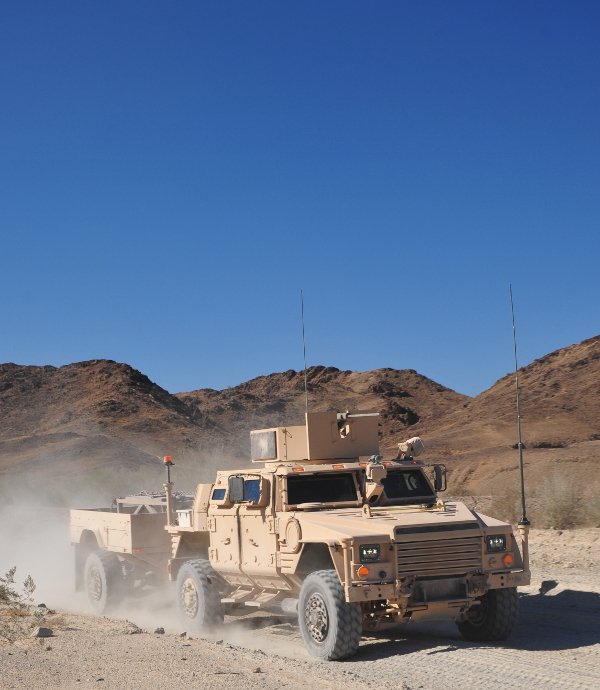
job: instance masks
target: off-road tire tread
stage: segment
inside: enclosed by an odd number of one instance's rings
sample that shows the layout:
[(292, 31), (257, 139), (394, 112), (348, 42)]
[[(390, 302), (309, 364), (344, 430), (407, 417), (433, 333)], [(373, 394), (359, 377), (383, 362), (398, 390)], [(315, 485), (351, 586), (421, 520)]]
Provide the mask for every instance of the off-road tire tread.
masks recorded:
[(519, 613), (519, 602), (516, 586), (511, 588), (490, 590), (487, 596), (491, 595), (492, 599), (489, 604), (488, 619), (482, 626), (471, 626), (468, 621), (457, 623), (459, 630), (465, 639), (472, 641), (499, 641), (506, 640), (512, 632), (517, 622)]
[[(98, 610), (99, 615), (108, 612), (115, 608), (123, 599), (125, 591), (125, 586), (122, 566), (120, 561), (116, 554), (103, 550), (99, 550), (89, 554), (97, 557), (104, 571), (106, 586), (106, 602), (102, 610)], [(85, 569), (87, 573), (87, 562)], [(87, 590), (87, 580), (85, 584)]]
[[(200, 559), (186, 561), (182, 568), (189, 567), (196, 573), (199, 590), (198, 595), (202, 597), (204, 604), (204, 621), (201, 623), (196, 623), (198, 630), (206, 631), (212, 628), (221, 626), (223, 622), (223, 612), (221, 602), (221, 596), (215, 582), (223, 580), (212, 567), (209, 561)], [(193, 620), (180, 615), (182, 622), (189, 623)], [(178, 582), (177, 595), (178, 599), (180, 595), (180, 587)], [(212, 580), (215, 584), (211, 584)]]
[[(326, 660), (337, 660), (353, 656), (358, 649), (362, 633), (362, 613), (359, 604), (346, 602), (344, 589), (335, 570), (320, 570), (312, 573), (306, 578), (305, 582), (310, 578), (319, 578), (320, 584), (327, 589), (334, 603), (338, 624), (335, 643), (333, 648), (327, 656)], [(304, 612), (299, 605), (299, 618), (304, 616)], [(303, 620), (299, 620), (300, 626), (304, 625)]]

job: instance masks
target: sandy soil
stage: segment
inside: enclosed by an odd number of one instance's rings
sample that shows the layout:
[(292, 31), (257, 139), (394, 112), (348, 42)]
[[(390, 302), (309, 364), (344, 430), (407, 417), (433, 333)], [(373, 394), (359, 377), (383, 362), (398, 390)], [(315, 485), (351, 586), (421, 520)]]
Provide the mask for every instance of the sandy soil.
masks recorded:
[[(365, 637), (355, 658), (341, 662), (321, 663), (310, 658), (302, 646), (298, 629), (292, 620), (266, 614), (249, 616), (243, 619), (229, 619), (216, 634), (202, 639), (182, 638), (166, 592), (129, 608), (119, 620), (60, 611), (45, 616), (55, 635), (42, 643), (29, 639), (0, 647), (1, 687), (6, 688), (76, 687), (133, 688), (288, 688), (408, 688), (412, 690), (502, 688), (510, 685), (521, 689), (556, 688), (600, 688), (600, 529), (569, 531), (531, 530), (533, 585), (520, 590), (521, 616), (516, 630), (507, 642), (493, 645), (464, 642), (452, 624), (411, 626)], [(542, 595), (539, 590), (542, 580), (554, 580), (557, 585)], [(76, 610), (86, 606), (82, 597), (72, 597), (69, 607)], [(152, 631), (160, 624), (168, 631), (162, 636)]]

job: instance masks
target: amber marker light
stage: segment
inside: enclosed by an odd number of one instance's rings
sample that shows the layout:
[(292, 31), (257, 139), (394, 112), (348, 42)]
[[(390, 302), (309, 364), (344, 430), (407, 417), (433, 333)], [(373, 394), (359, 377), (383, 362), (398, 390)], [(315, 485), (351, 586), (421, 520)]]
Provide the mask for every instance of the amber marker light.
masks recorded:
[(293, 472), (300, 472), (304, 471), (304, 468), (298, 467), (297, 468), (293, 468)]
[(358, 569), (357, 574), (361, 577), (365, 577), (369, 575), (370, 574), (370, 570), (367, 566), (362, 566)]
[(345, 466), (342, 464), (336, 464), (338, 465), (333, 465), (333, 468), (336, 469), (343, 469)]
[(514, 559), (512, 555), (510, 554), (506, 554), (503, 559), (504, 564), (506, 567), (510, 567), (514, 564)]
[(172, 466), (174, 466), (171, 456), (163, 456), (164, 466), (166, 467), (167, 473), (167, 483), (171, 485), (170, 471)]

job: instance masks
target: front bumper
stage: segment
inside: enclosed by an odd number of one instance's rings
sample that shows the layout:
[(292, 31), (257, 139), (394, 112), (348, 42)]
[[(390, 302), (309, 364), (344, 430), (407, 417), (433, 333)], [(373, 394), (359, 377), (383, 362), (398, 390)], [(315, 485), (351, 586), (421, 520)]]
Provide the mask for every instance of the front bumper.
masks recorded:
[[(346, 601), (351, 602), (385, 601), (402, 602), (407, 606), (446, 601), (472, 601), (490, 589), (498, 589), (509, 587), (526, 586), (530, 584), (531, 576), (530, 571), (514, 570), (482, 574), (473, 576), (457, 574), (450, 578), (429, 579), (425, 581), (415, 580), (408, 583), (404, 580), (392, 582), (353, 581), (346, 589)], [(448, 587), (435, 587), (444, 583), (448, 583)], [(456, 583), (464, 585), (463, 587), (456, 587)], [(435, 593), (436, 588), (441, 590), (439, 594)]]

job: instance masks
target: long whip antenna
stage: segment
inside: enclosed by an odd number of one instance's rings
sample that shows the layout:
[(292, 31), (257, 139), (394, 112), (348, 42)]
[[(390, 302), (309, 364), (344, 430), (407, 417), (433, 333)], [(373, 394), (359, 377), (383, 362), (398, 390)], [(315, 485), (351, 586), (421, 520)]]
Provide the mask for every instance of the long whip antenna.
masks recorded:
[(522, 516), (519, 524), (526, 525), (530, 524), (526, 514), (524, 476), (522, 448), (521, 421), (519, 399), (518, 366), (517, 361), (516, 333), (515, 328), (514, 312), (512, 290), (511, 284), (509, 284), (513, 333), (515, 368), (516, 398), (518, 426), (519, 467), (520, 471), (521, 489)]
[(305, 342), (304, 316), (303, 301), (303, 292), (301, 288), (301, 308), (302, 330), (303, 351), (304, 363), (304, 380), (305, 396), (305, 400), (306, 414), (309, 410), (308, 402), (307, 379), (306, 355)]

